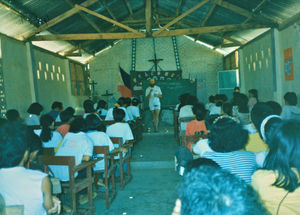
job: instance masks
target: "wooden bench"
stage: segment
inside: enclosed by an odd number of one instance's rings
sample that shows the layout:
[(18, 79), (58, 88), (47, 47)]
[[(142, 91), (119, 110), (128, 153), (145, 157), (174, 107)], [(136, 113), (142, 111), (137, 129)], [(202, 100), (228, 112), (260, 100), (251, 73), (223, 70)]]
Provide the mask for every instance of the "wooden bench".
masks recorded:
[[(72, 212), (75, 215), (79, 214), (79, 209), (84, 209), (86, 213), (84, 214), (93, 214), (95, 209), (93, 205), (92, 190), (92, 186), (94, 179), (92, 176), (92, 166), (96, 163), (91, 161), (89, 162), (84, 162), (76, 166), (75, 163), (75, 157), (71, 156), (56, 156), (42, 155), (40, 158), (44, 165), (68, 166), (69, 174), (69, 182), (61, 182), (64, 193), (69, 192), (70, 197), (70, 201)], [(88, 189), (88, 208), (77, 208), (77, 193), (86, 188)], [(82, 179), (75, 178), (75, 173), (85, 169), (86, 171), (86, 177)]]
[[(131, 180), (132, 179), (130, 163), (131, 156), (129, 152), (124, 156), (122, 151), (119, 151), (119, 152), (115, 154), (113, 153), (111, 154), (118, 163), (119, 168), (120, 172), (120, 181), (121, 181), (120, 185), (120, 189), (123, 190), (126, 184), (128, 184)], [(129, 148), (133, 146), (129, 143), (130, 144), (123, 144), (123, 138), (117, 137), (110, 137), (111, 141), (115, 144), (119, 144), (118, 145), (120, 149), (121, 147), (129, 149)], [(127, 163), (127, 176), (125, 176), (124, 171), (124, 163)], [(117, 156), (119, 156), (119, 158), (115, 158)]]
[[(109, 209), (110, 204), (114, 199), (116, 195), (115, 180), (115, 170), (117, 167), (114, 162), (113, 156), (110, 156), (109, 151), (109, 147), (107, 146), (94, 146), (94, 153), (97, 155), (103, 155), (104, 157), (104, 170), (99, 170), (94, 172), (96, 176), (98, 173), (104, 174), (105, 194), (105, 200), (106, 208)], [(111, 191), (109, 187), (110, 183), (112, 187), (111, 189)]]

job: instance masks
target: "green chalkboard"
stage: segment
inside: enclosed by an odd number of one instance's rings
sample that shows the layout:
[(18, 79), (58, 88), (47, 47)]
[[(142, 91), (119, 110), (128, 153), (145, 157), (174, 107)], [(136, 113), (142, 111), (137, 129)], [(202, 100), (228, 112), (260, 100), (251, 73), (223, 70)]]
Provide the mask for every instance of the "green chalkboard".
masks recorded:
[[(156, 85), (160, 87), (163, 95), (163, 97), (161, 100), (161, 104), (163, 109), (174, 108), (179, 102), (178, 98), (181, 94), (188, 93), (192, 95), (196, 96), (196, 81), (191, 81), (187, 79), (184, 79), (180, 80), (174, 80), (156, 81)], [(144, 102), (144, 108), (148, 108), (148, 101), (145, 96), (145, 92), (147, 88), (148, 86), (149, 88), (149, 81), (145, 80), (142, 85), (144, 96), (143, 100)]]

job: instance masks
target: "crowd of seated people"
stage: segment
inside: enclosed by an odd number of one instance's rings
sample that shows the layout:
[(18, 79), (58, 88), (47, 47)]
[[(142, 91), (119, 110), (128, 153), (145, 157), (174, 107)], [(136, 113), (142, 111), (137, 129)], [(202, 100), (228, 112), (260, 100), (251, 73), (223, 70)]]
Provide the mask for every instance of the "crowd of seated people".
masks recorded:
[[(44, 109), (42, 105), (36, 102), (30, 105), (28, 109), (29, 116), (23, 120), (17, 110), (13, 109), (7, 111), (6, 115), (6, 119), (1, 118), (0, 123), (0, 193), (4, 201), (6, 206), (19, 205), (23, 206), (25, 215), (36, 215), (56, 213), (60, 210), (60, 201), (56, 198), (52, 196), (50, 180), (45, 167), (39, 158), (43, 153), (43, 149), (49, 148), (53, 150), (55, 156), (74, 156), (76, 165), (96, 159), (100, 160), (93, 164), (94, 171), (104, 170), (104, 160), (97, 159), (105, 157), (99, 153), (95, 158), (93, 151), (94, 146), (108, 146), (110, 153), (114, 153), (114, 158), (119, 159), (118, 153), (130, 153), (132, 149), (132, 143), (129, 147), (113, 144), (110, 137), (121, 137), (124, 145), (134, 140), (133, 132), (125, 119), (127, 111), (131, 116), (130, 121), (131, 125), (140, 117), (139, 104), (138, 99), (120, 98), (117, 104), (112, 109), (112, 118), (108, 118), (113, 121), (106, 125), (103, 119), (108, 113), (106, 103), (101, 100), (97, 103), (96, 110), (94, 104), (91, 100), (84, 101), (83, 106), (84, 112), (82, 116), (75, 116), (75, 110), (71, 107), (67, 107), (64, 111), (62, 102), (53, 102), (50, 113), (41, 114)], [(55, 177), (64, 182), (69, 181), (69, 172), (67, 166), (48, 165), (51, 177)], [(74, 175), (77, 178), (85, 177), (85, 171), (80, 171)], [(123, 107), (125, 100), (127, 105)]]
[[(258, 99), (258, 93), (256, 89), (248, 90), (249, 97), (236, 89), (231, 100), (228, 103), (223, 95), (210, 96), (209, 101), (205, 106), (198, 102), (192, 107), (193, 111), (200, 107), (205, 107), (206, 115), (200, 117), (194, 112), (194, 117), (201, 120), (196, 124), (194, 119), (187, 123), (185, 135), (198, 135), (200, 130), (204, 135), (198, 140), (185, 146), (180, 145), (175, 151), (178, 173), (184, 176), (178, 200), (172, 214), (203, 214), (208, 211), (213, 214), (300, 214), (300, 131), (300, 109), (297, 105), (297, 95), (292, 92), (287, 92), (284, 96), (285, 103), (283, 107), (275, 101), (264, 102)], [(250, 189), (251, 199), (256, 202), (241, 202), (245, 211), (236, 212), (239, 208), (230, 204), (230, 200), (238, 189), (229, 187), (235, 180), (239, 180), (239, 188), (244, 185)], [(219, 189), (221, 180), (226, 187), (233, 190), (227, 192), (209, 195)], [(195, 125), (194, 132), (189, 132), (189, 125)], [(224, 172), (233, 176), (221, 176)], [(198, 170), (195, 166), (201, 166)], [(180, 101), (185, 100), (180, 97)]]

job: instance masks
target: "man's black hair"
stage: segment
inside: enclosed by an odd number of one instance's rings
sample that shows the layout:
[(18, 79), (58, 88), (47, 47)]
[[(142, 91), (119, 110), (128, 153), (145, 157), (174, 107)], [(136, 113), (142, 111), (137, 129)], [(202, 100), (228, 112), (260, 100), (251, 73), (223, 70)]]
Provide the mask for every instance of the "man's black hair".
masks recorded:
[(193, 113), (196, 117), (197, 120), (200, 121), (204, 120), (205, 116), (207, 112), (205, 108), (204, 104), (200, 103), (198, 103), (194, 105), (192, 109)]
[(84, 130), (85, 128), (85, 120), (81, 117), (77, 117), (70, 123), (70, 127), (69, 132), (76, 133), (78, 133)]
[(125, 116), (125, 111), (123, 109), (115, 107), (113, 110), (113, 117), (115, 122), (122, 122), (124, 120)]
[(85, 113), (94, 113), (95, 111), (94, 107), (94, 103), (93, 101), (88, 99), (89, 100), (85, 100), (83, 104), (83, 106)]
[(71, 111), (68, 111), (67, 109), (63, 111), (60, 113), (60, 118), (63, 123), (65, 123), (69, 121), (71, 118), (72, 120), (73, 115)]
[(16, 121), (20, 120), (20, 117), (19, 112), (15, 109), (9, 109), (11, 110), (7, 110), (6, 115), (7, 120), (10, 121)]
[(86, 127), (86, 131), (105, 131), (105, 126), (104, 126), (102, 121), (99, 118), (99, 117), (94, 114), (91, 114), (87, 116), (85, 120)]
[(230, 116), (232, 116), (232, 107), (233, 107), (231, 103), (226, 103), (228, 102), (222, 104), (222, 109), (224, 113)]
[(31, 114), (40, 115), (40, 114), (43, 110), (43, 106), (40, 104), (36, 102), (34, 103), (32, 103), (29, 107), (27, 111), (30, 115)]
[(97, 109), (103, 108), (101, 109), (106, 108), (107, 102), (103, 100), (99, 100), (97, 104)]
[(274, 101), (269, 101), (265, 103), (272, 108), (273, 112), (273, 114), (278, 115), (280, 116), (282, 111), (282, 108), (280, 104)]
[(133, 98), (131, 102), (132, 105), (134, 106), (138, 106), (139, 102), (140, 103), (138, 99), (137, 98)]
[(287, 105), (291, 105), (293, 106), (297, 105), (297, 96), (295, 92), (287, 92), (284, 96), (284, 100), (289, 104)]
[(254, 97), (257, 99), (258, 99), (258, 93), (257, 89), (252, 89), (248, 90), (248, 93), (251, 93), (253, 96)]
[(257, 194), (250, 185), (249, 186), (237, 177), (217, 167), (204, 165), (193, 169), (185, 175), (182, 182), (179, 187), (179, 197), (182, 203), (181, 210), (181, 215), (198, 215), (202, 214), (219, 215), (234, 215), (232, 214), (241, 215), (264, 215), (268, 214), (267, 210), (264, 207)]
[(61, 111), (63, 109), (63, 105), (62, 102), (54, 101), (56, 102), (53, 102), (51, 107), (54, 111), (54, 109), (59, 108)]

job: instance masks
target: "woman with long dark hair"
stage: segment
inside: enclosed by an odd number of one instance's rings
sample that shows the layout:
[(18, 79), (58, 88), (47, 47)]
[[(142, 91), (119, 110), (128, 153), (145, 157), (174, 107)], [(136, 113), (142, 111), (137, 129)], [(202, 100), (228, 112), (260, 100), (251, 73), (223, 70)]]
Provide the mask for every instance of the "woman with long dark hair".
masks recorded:
[(295, 122), (283, 121), (274, 129), (273, 133), (268, 142), (270, 149), (265, 161), (263, 168), (255, 172), (252, 178), (252, 187), (259, 193), (267, 208), (271, 214), (286, 214), (293, 215), (300, 214), (300, 179), (299, 175), (300, 171), (300, 122)]

